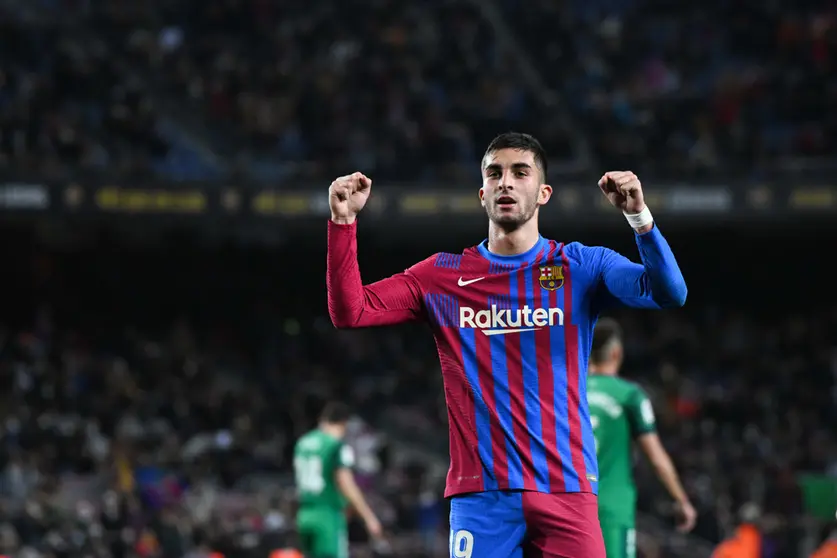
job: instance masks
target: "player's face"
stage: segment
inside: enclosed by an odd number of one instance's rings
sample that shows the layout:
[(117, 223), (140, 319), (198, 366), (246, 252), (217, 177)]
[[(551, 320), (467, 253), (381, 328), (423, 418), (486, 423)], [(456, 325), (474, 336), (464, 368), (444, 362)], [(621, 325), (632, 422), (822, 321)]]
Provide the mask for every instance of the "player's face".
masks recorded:
[(543, 183), (542, 174), (535, 161), (533, 152), (514, 149), (503, 149), (488, 154), (483, 161), (482, 171), (483, 183), (480, 193), (480, 198), (490, 220), (495, 223), (507, 228), (517, 228), (532, 219), (540, 206), (546, 203), (551, 195), (552, 190), (550, 186)]

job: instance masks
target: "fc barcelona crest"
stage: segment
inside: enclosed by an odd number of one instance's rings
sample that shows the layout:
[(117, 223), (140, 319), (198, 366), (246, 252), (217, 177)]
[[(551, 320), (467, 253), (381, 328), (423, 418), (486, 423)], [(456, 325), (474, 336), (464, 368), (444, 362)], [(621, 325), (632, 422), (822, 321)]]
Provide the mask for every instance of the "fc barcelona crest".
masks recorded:
[(560, 266), (541, 266), (539, 282), (541, 287), (547, 290), (552, 291), (559, 289), (563, 286), (564, 282), (563, 268)]

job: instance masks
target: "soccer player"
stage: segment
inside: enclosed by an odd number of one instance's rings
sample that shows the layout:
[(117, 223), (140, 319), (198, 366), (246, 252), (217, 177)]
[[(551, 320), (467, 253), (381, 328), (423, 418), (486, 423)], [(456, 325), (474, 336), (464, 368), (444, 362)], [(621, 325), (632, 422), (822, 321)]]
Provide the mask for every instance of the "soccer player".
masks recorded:
[(347, 500), (363, 520), (371, 537), (376, 538), (381, 537), (381, 526), (376, 516), (366, 502), (355, 480), (351, 469), (354, 463), (354, 455), (351, 447), (342, 442), (350, 415), (348, 407), (339, 403), (331, 403), (324, 408), (318, 428), (307, 433), (298, 440), (294, 449), (294, 472), (299, 501), (297, 524), (303, 554), (308, 558), (348, 558), (348, 538), (345, 508)]
[(527, 556), (601, 558), (605, 553), (598, 521), (596, 495), (598, 480), (594, 441), (586, 399), (587, 363), (594, 324), (601, 309), (618, 302), (639, 308), (679, 307), (686, 301), (686, 285), (672, 253), (646, 207), (639, 179), (630, 170), (604, 173), (598, 187), (633, 227), (642, 264), (633, 263), (610, 249), (551, 241), (538, 234), (538, 209), (549, 201), (554, 189), (546, 183), (548, 160), (538, 140), (527, 134), (505, 133), (492, 140), (481, 162), (482, 182), (478, 197), (489, 218), (488, 239), (458, 254), (439, 253), (391, 277), (363, 286), (357, 259), (356, 217), (369, 198), (372, 180), (360, 172), (338, 178), (329, 187), (331, 219), (328, 225), (327, 288), (330, 317), (337, 328), (387, 325), (424, 319), (432, 325), (441, 363), (448, 412), (451, 461), (444, 495), (451, 498), (450, 556), (458, 558), (503, 558)]
[(622, 334), (619, 325), (613, 319), (603, 318), (595, 326), (590, 357), (587, 396), (598, 458), (599, 478), (599, 518), (608, 558), (633, 558), (635, 554), (635, 515), (636, 493), (632, 471), (632, 441), (635, 440), (654, 468), (657, 475), (675, 502), (679, 521), (678, 529), (688, 533), (695, 525), (696, 513), (683, 488), (670, 458), (655, 431), (655, 416), (650, 401), (641, 388), (636, 384), (617, 377), (623, 358)]

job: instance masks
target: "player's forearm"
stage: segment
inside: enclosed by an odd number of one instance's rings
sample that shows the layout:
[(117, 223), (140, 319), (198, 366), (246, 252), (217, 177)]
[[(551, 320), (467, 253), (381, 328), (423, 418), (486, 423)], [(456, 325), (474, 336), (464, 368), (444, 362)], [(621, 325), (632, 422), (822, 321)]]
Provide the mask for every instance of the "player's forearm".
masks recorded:
[(357, 257), (356, 223), (338, 224), (330, 221), (328, 225), (327, 280), (328, 309), (333, 324), (337, 327), (352, 327), (358, 324), (362, 313), (363, 297), (363, 287)]
[(328, 227), (327, 290), (329, 315), (335, 327), (344, 328), (364, 327), (395, 324), (413, 319), (417, 315), (419, 295), (405, 274), (400, 274), (366, 286), (362, 282), (357, 256), (356, 222), (341, 224), (329, 221)]
[(358, 514), (366, 521), (376, 517), (374, 513), (366, 501), (362, 493), (353, 479), (350, 481), (345, 480), (338, 485), (342, 494)]
[(673, 463), (667, 454), (663, 454), (656, 457), (652, 462), (652, 464), (658, 477), (672, 498), (676, 501), (682, 503), (688, 502), (688, 497), (680, 481), (679, 476)]
[(655, 225), (649, 225), (650, 229), (644, 231), (637, 231), (636, 239), (648, 284), (651, 299), (661, 307), (679, 307), (684, 305), (687, 295), (687, 287), (680, 268), (668, 243)]

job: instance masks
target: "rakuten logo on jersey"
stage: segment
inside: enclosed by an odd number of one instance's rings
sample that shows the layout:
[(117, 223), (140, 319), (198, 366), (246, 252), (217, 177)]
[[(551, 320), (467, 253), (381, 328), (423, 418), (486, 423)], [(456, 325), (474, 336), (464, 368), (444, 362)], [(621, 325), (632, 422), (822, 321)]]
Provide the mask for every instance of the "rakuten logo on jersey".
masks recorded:
[(563, 310), (556, 308), (531, 308), (527, 305), (515, 310), (503, 308), (492, 305), (490, 309), (484, 310), (478, 310), (468, 307), (460, 307), (459, 314), (459, 327), (478, 329), (486, 336), (532, 331), (545, 327), (556, 326), (563, 326), (564, 322)]

